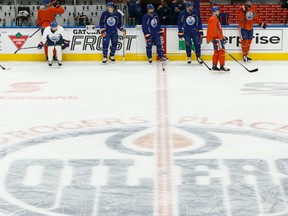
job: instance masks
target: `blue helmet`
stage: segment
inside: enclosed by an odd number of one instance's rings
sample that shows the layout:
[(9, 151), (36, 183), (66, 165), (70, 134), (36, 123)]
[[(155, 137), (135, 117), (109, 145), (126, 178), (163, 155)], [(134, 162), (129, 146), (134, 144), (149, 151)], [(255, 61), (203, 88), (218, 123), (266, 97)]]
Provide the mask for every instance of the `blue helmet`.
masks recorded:
[(50, 0), (42, 0), (43, 5), (46, 5), (50, 3)]
[(189, 1), (185, 3), (185, 7), (188, 8), (194, 5)]
[(220, 10), (219, 6), (213, 6), (212, 9), (212, 13), (214, 13), (216, 11), (220, 11)]
[(110, 7), (115, 8), (115, 6), (114, 2), (108, 2), (107, 5), (107, 7)]
[(250, 1), (252, 4), (253, 0), (251, 0), (246, 0), (246, 2)]
[(147, 10), (155, 9), (155, 8), (152, 4), (148, 4), (147, 6)]
[(50, 27), (53, 28), (57, 28), (58, 24), (56, 21), (52, 21), (50, 24)]

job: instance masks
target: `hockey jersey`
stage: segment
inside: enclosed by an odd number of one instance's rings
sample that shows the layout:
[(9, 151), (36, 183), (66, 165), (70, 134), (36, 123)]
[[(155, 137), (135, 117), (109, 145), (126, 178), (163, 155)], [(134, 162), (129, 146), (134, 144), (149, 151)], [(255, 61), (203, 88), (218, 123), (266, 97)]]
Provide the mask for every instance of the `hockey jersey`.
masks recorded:
[(55, 15), (59, 14), (63, 14), (65, 11), (63, 7), (61, 6), (57, 7), (59, 8), (53, 7), (52, 7), (41, 9), (38, 10), (38, 14), (37, 19), (38, 25), (42, 27), (43, 28), (45, 28), (50, 25), (51, 22), (55, 20)]
[(183, 31), (183, 27), (184, 28), (184, 32), (189, 32), (203, 30), (202, 24), (202, 20), (198, 11), (196, 10), (191, 11), (193, 12), (189, 12), (186, 10), (180, 12), (178, 20), (178, 28), (179, 32)]
[(260, 20), (257, 13), (256, 8), (253, 6), (249, 7), (247, 11), (245, 11), (245, 7), (244, 5), (239, 8), (238, 18), (239, 24), (239, 28), (245, 28), (247, 30), (252, 30), (253, 28), (253, 24), (255, 23), (260, 24)]
[(62, 26), (58, 26), (56, 31), (54, 32), (52, 31), (50, 26), (49, 26), (45, 28), (42, 38), (42, 41), (41, 41), (44, 45), (47, 41), (47, 45), (49, 46), (62, 45), (63, 41), (63, 39), (68, 40), (67, 35), (63, 27)]
[(207, 43), (208, 43), (215, 39), (219, 39), (222, 40), (223, 38), (223, 30), (222, 32), (221, 25), (219, 19), (215, 16), (214, 15), (210, 17), (208, 21), (207, 36), (206, 41), (207, 39)]
[(102, 31), (106, 31), (107, 34), (116, 34), (118, 29), (122, 31), (124, 30), (124, 26), (122, 24), (122, 18), (120, 13), (118, 12), (116, 12), (112, 14), (107, 11), (104, 11), (101, 16), (99, 26), (100, 24), (100, 30)]
[(159, 18), (157, 13), (155, 11), (152, 15), (148, 14), (144, 15), (142, 19), (142, 30), (144, 34), (145, 35), (150, 34), (152, 38), (153, 37), (157, 37), (161, 36), (158, 34), (161, 32), (161, 28)]

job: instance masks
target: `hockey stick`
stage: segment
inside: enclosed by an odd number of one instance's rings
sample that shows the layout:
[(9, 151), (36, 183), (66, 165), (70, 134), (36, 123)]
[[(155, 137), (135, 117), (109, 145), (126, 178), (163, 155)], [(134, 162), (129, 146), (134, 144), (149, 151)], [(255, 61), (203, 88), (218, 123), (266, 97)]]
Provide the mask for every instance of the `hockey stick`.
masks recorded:
[(253, 73), (258, 71), (260, 69), (256, 68), (252, 70), (250, 70), (247, 68), (240, 62), (238, 60), (225, 50), (226, 53), (233, 59), (238, 63), (250, 73)]
[(165, 71), (164, 62), (163, 58), (161, 61), (162, 63), (162, 71)]
[[(199, 57), (201, 61), (202, 59), (203, 64), (207, 67), (207, 69), (211, 71), (212, 70), (207, 64), (201, 57)], [(183, 38), (184, 40), (187, 45), (189, 45), (189, 43), (185, 40), (184, 36)], [(196, 55), (196, 51), (194, 49), (190, 49), (195, 53)]]
[(123, 54), (122, 59), (124, 63), (125, 61), (125, 57), (126, 53), (125, 50), (126, 52), (125, 48), (126, 50), (125, 40), (125, 36), (126, 36), (124, 32), (123, 35)]
[(1, 64), (0, 67), (2, 70), (10, 70), (12, 68), (3, 67)]
[(31, 38), (37, 33), (37, 32), (41, 30), (41, 28), (40, 28), (36, 30), (33, 34), (28, 37)]
[(15, 51), (14, 54), (17, 54), (20, 50), (29, 49), (34, 49), (39, 47), (35, 46), (33, 47), (29, 47), (21, 48)]

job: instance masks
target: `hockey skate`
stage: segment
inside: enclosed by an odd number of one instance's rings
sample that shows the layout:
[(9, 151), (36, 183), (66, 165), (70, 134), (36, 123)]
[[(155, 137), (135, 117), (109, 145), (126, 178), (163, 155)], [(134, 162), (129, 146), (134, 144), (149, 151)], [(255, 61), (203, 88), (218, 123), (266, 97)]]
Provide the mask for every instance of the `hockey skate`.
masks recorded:
[(212, 68), (213, 71), (220, 71), (220, 69), (216, 66), (218, 65), (213, 65)]
[(203, 60), (199, 57), (198, 56), (197, 60), (199, 64), (203, 64)]
[(224, 66), (220, 66), (220, 71), (224, 71), (229, 72), (230, 70), (230, 69)]
[(115, 57), (114, 56), (110, 56), (109, 59), (113, 62), (115, 62)]

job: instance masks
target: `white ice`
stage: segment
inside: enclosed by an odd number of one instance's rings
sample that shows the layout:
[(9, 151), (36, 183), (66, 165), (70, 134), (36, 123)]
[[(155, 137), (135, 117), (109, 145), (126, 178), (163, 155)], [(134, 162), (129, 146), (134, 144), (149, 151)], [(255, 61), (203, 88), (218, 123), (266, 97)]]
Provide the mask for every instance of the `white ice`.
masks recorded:
[[(113, 63), (109, 62), (105, 65), (99, 62), (64, 62), (62, 69), (55, 65), (51, 68), (43, 62), (0, 62), (12, 70), (0, 70), (0, 216), (2, 209), (4, 215), (157, 215), (171, 215), (168, 209), (162, 209), (164, 213), (159, 213), (159, 209), (171, 204), (173, 215), (224, 216), (288, 215), (288, 166), (288, 99), (288, 84), (287, 61), (256, 61), (244, 65), (250, 69), (259, 68), (258, 73), (249, 73), (233, 60), (227, 62), (230, 72), (211, 72), (203, 65), (199, 65), (195, 61), (190, 65), (181, 61), (164, 63), (165, 72), (160, 63), (154, 62), (150, 65), (145, 62), (120, 62)], [(109, 159), (120, 160), (131, 160), (135, 163), (128, 168), (125, 185), (133, 187), (140, 186), (144, 179), (149, 179), (154, 182), (152, 191), (142, 197), (140, 192), (125, 188), (115, 192), (109, 182), (121, 179), (121, 164), (107, 165)], [(71, 133), (106, 128), (119, 129), (126, 128), (125, 132), (140, 127), (146, 127), (141, 131), (130, 134), (119, 141), (115, 137), (111, 140), (121, 142), (125, 148), (134, 152), (130, 154), (115, 147), (107, 146), (107, 142), (116, 132), (111, 132), (81, 136), (70, 136)], [(44, 170), (56, 159), (64, 163), (60, 181), (53, 182), (58, 188), (54, 195), (52, 185), (47, 188), (40, 184), (57, 177), (48, 173), (59, 168)], [(157, 176), (165, 175), (172, 184), (168, 190), (173, 194), (166, 200), (161, 198)], [(74, 199), (63, 201), (63, 188), (73, 184), (73, 172), (79, 172), (76, 182), (80, 184), (68, 193)], [(161, 149), (157, 137), (168, 133), (171, 151), (166, 155), (165, 146)], [(85, 159), (99, 160), (99, 164), (93, 168), (89, 176), (87, 165), (78, 161)], [(169, 160), (170, 153), (172, 165), (162, 172), (158, 162), (165, 157)], [(36, 139), (48, 139), (43, 145), (29, 145), (24, 142)], [(18, 169), (12, 166), (20, 160), (29, 161), (30, 165)], [(217, 143), (213, 137), (221, 142), (220, 146), (210, 149), (206, 146), (208, 142)], [(54, 139), (53, 136), (69, 133), (66, 139)], [(102, 189), (106, 184), (111, 186), (106, 195)], [(69, 165), (71, 159), (78, 160), (77, 166)], [(169, 121), (170, 128), (162, 128), (164, 121)], [(33, 164), (33, 160), (45, 160), (42, 164)], [(90, 185), (96, 188), (92, 197)], [(202, 163), (211, 160), (210, 167)], [(243, 162), (243, 166), (240, 170), (236, 165)], [(49, 205), (41, 203), (47, 198)], [(146, 153), (154, 153), (153, 156), (145, 156)], [(77, 169), (83, 166), (83, 174)], [(44, 179), (45, 174), (52, 179)], [(109, 172), (113, 167), (114, 175)], [(205, 152), (196, 152), (202, 148)], [(48, 197), (42, 198), (46, 192)], [(189, 151), (193, 153), (181, 154)]]

